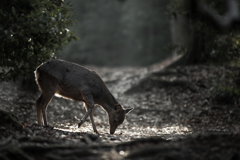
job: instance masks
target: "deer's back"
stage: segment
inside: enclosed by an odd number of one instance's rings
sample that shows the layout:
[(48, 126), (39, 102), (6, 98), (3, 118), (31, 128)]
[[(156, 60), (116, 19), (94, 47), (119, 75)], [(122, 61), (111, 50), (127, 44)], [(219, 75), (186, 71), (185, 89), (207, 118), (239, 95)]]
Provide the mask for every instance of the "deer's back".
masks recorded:
[(37, 68), (37, 72), (41, 74), (46, 74), (49, 76), (53, 77), (57, 80), (62, 91), (68, 93), (72, 93), (77, 92), (81, 90), (86, 90), (90, 92), (94, 95), (102, 94), (99, 92), (103, 92), (106, 88), (105, 84), (99, 76), (99, 75), (92, 71), (77, 64), (61, 60), (50, 60), (41, 65)]

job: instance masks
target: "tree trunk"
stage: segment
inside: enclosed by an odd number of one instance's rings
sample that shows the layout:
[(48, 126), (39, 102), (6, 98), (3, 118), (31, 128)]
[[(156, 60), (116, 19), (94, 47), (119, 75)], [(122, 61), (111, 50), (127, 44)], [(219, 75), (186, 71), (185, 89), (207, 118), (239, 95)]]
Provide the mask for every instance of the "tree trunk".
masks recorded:
[(192, 36), (192, 40), (189, 44), (187, 51), (181, 58), (167, 67), (167, 68), (171, 68), (182, 65), (192, 65), (200, 63), (206, 62), (208, 55), (206, 51), (206, 49), (204, 45), (204, 33), (199, 32), (195, 31)]

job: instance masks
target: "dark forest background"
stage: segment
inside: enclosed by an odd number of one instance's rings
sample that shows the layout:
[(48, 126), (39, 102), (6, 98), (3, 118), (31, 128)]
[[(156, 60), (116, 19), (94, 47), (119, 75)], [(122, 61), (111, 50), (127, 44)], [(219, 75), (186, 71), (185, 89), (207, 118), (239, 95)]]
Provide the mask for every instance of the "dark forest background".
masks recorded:
[[(240, 124), (240, 10), (240, 4), (238, 0), (92, 0), (0, 0), (0, 159), (51, 159), (55, 160), (68, 159), (166, 159), (240, 159)], [(56, 97), (52, 98), (48, 108), (48, 119), (50, 126), (44, 126), (37, 124), (36, 99), (42, 99), (35, 80), (34, 70), (40, 65), (50, 59), (58, 58), (78, 63), (96, 71), (102, 78), (109, 90), (119, 103), (127, 108), (135, 107), (113, 135), (109, 134), (108, 114), (96, 105), (93, 115), (100, 134), (94, 134), (89, 117), (79, 129), (78, 124), (86, 112), (83, 103)], [(66, 86), (72, 86), (64, 82), (64, 78), (59, 81)], [(86, 84), (74, 79), (77, 84)], [(99, 88), (106, 85), (94, 86)]]
[(68, 45), (61, 52), (61, 57), (65, 59), (83, 64), (110, 65), (112, 66), (127, 65), (149, 65), (160, 61), (171, 55), (167, 48), (167, 46), (172, 42), (171, 33), (171, 28), (172, 26), (166, 14), (166, 8), (169, 3), (169, 0), (157, 0), (145, 1), (147, 0), (113, 1), (106, 0), (98, 1), (87, 1), (71, 0), (73, 7), (73, 15), (75, 16), (76, 22), (72, 28), (71, 28), (79, 38), (79, 40)]

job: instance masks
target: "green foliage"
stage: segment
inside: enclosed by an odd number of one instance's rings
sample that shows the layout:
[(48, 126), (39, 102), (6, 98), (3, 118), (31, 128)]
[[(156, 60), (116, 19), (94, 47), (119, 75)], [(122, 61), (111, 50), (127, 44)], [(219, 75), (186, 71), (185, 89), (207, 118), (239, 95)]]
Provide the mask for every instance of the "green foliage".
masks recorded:
[(239, 95), (240, 97), (239, 90), (238, 88), (234, 88), (233, 86), (227, 85), (217, 84), (219, 85), (215, 86), (211, 92), (210, 97), (211, 97), (213, 102), (220, 104), (235, 104), (233, 103), (237, 102)]
[(240, 42), (240, 37), (239, 32), (235, 31), (225, 35), (219, 35), (216, 37), (214, 45), (212, 50), (210, 54), (211, 55), (210, 62), (216, 64), (220, 65), (224, 65), (228, 68), (227, 66), (230, 66), (230, 70), (229, 68), (228, 73), (226, 76), (227, 81), (221, 81), (217, 83), (216, 84), (213, 88), (211, 95), (213, 101), (218, 103), (221, 104), (239, 104), (240, 90), (240, 73), (239, 75), (240, 67), (239, 69), (240, 63), (240, 47), (239, 40)]
[(209, 95), (213, 102), (221, 104), (240, 104), (240, 68), (238, 67), (225, 67), (225, 72), (223, 73), (224, 77), (219, 77), (219, 78), (215, 83), (211, 89), (210, 91), (210, 95)]
[(230, 82), (230, 84), (223, 83), (221, 82), (222, 83), (217, 83), (212, 89), (210, 93), (210, 96), (213, 102), (220, 104), (239, 104), (240, 91), (239, 86), (237, 86), (235, 82)]
[(240, 33), (239, 33), (236, 31), (232, 32), (227, 35), (220, 35), (216, 36), (215, 42), (212, 49), (210, 53), (211, 56), (210, 61), (213, 63), (226, 64), (232, 66), (240, 66), (240, 42)]
[(55, 56), (61, 48), (69, 42), (77, 38), (67, 28), (73, 24), (71, 13), (70, 14), (71, 7), (71, 3), (63, 3), (63, 0), (1, 0), (0, 11), (0, 74), (0, 81), (15, 79), (20, 75), (28, 79), (29, 74), (33, 74), (33, 72), (38, 65), (50, 58)]

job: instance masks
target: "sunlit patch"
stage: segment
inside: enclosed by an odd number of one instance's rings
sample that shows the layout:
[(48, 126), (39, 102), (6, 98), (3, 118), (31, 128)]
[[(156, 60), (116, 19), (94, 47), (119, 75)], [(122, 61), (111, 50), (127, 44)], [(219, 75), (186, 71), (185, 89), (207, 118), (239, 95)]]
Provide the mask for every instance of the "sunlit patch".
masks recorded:
[(181, 135), (190, 134), (192, 133), (191, 128), (185, 127), (187, 126), (177, 125), (173, 125), (171, 126), (167, 126), (160, 129), (162, 133), (162, 134), (166, 134)]
[(66, 124), (58, 126), (59, 127), (54, 127), (54, 129), (60, 130), (66, 132), (80, 132), (91, 133), (92, 131), (92, 130), (91, 126), (89, 126), (85, 124), (83, 124), (79, 129), (78, 126), (79, 125), (75, 124), (66, 123)]
[[(168, 125), (158, 128), (160, 127), (152, 127), (148, 126), (146, 127), (142, 126), (127, 128), (129, 127), (124, 127), (120, 129), (122, 134), (121, 139), (123, 140), (121, 141), (126, 141), (130, 139), (141, 138), (145, 138), (151, 136), (164, 137), (167, 139), (169, 139), (169, 135), (171, 137), (179, 137), (187, 135), (192, 134), (192, 130), (191, 127), (181, 125), (177, 124), (172, 124), (174, 125)], [(167, 137), (165, 136), (168, 135)], [(118, 133), (117, 131), (116, 133)]]
[(125, 153), (122, 149), (119, 153), (120, 155), (124, 155)]
[[(110, 143), (117, 143), (124, 142), (140, 138), (146, 138), (150, 136), (154, 136), (161, 137), (165, 139), (172, 139), (192, 134), (192, 130), (191, 127), (182, 125), (180, 124), (176, 124), (168, 125), (170, 124), (162, 125), (162, 127), (152, 126), (154, 127), (148, 126), (139, 126), (133, 127), (121, 125), (115, 133), (114, 135), (110, 135), (109, 132), (109, 126), (107, 125), (102, 125), (98, 122), (98, 130), (101, 135), (99, 137), (102, 141)], [(79, 129), (77, 123), (68, 123), (60, 124), (54, 129), (60, 130), (66, 132), (81, 132), (85, 133), (94, 134), (92, 127), (91, 122), (85, 122)], [(119, 153), (120, 155), (124, 153)]]

